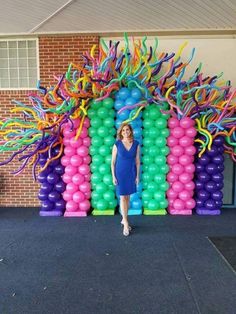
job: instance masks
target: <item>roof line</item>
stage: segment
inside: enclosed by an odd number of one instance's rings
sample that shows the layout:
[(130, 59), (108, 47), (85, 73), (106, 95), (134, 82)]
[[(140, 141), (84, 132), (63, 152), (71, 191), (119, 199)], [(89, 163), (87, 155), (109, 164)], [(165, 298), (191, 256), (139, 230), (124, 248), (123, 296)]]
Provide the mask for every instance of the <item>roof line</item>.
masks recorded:
[(33, 33), (38, 29), (44, 24), (65, 8), (71, 4), (74, 0), (70, 0), (68, 1), (54, 12), (41, 22), (37, 25), (27, 32), (28, 34)]

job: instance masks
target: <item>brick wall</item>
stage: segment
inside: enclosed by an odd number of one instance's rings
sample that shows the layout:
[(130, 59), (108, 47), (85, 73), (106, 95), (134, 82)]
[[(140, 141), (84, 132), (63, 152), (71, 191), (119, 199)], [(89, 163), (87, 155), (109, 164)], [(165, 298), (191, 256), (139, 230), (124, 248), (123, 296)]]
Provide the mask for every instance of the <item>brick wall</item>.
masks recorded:
[[(78, 63), (82, 62), (82, 54), (86, 51), (90, 50), (93, 45), (99, 43), (99, 36), (90, 36), (69, 35), (65, 36), (39, 36), (40, 78), (42, 87), (56, 84), (53, 75), (63, 74), (67, 69), (70, 62)], [(10, 174), (10, 172), (19, 168), (20, 164), (16, 161), (4, 166), (0, 167), (0, 207), (38, 207), (39, 203), (37, 196), (39, 184), (33, 181), (31, 172), (31, 168), (25, 170), (17, 176)], [(0, 120), (6, 117), (11, 117), (10, 110), (14, 105), (10, 102), (14, 99), (28, 104), (28, 91), (0, 91)], [(9, 154), (5, 153), (0, 153), (0, 162), (8, 158)]]

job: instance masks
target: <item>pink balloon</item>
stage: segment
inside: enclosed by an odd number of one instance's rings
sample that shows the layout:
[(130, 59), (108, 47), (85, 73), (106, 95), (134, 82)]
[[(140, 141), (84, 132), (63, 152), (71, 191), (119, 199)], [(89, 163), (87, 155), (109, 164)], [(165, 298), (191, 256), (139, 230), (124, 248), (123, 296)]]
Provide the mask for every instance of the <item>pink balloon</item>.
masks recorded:
[(76, 203), (72, 200), (71, 200), (67, 202), (66, 205), (66, 210), (72, 212), (70, 211), (74, 212), (72, 211), (77, 211), (79, 208), (79, 204)]
[(185, 184), (191, 181), (193, 176), (189, 173), (183, 173), (179, 175), (179, 181), (183, 183), (184, 184)]
[(90, 182), (91, 178), (91, 173), (84, 175), (85, 180), (89, 182)]
[(71, 137), (73, 138), (70, 138), (70, 146), (74, 148), (77, 148), (81, 146), (82, 144), (82, 139), (78, 138), (79, 139), (75, 139), (75, 137)]
[(194, 173), (195, 171), (195, 165), (192, 163), (191, 163), (185, 166), (185, 172), (188, 173)]
[(66, 191), (67, 191), (72, 194), (74, 194), (77, 190), (78, 192), (78, 186), (72, 182), (70, 184), (69, 182), (66, 186)]
[(63, 173), (62, 180), (63, 178), (63, 182), (68, 183), (69, 183), (73, 180), (72, 179), (71, 175), (65, 173), (64, 175)]
[(171, 188), (176, 192), (178, 193), (182, 191), (184, 188), (183, 182), (182, 184), (180, 181), (177, 181), (173, 183)]
[(80, 174), (85, 175), (90, 173), (90, 167), (87, 165), (85, 164), (81, 164), (83, 165), (80, 165), (78, 169)]
[(83, 162), (82, 156), (81, 158), (79, 155), (73, 155), (70, 160), (71, 165), (76, 167), (80, 166)]
[(168, 122), (168, 127), (172, 129), (178, 126), (179, 126), (179, 120), (176, 118), (173, 117), (169, 119)]
[(79, 173), (76, 173), (72, 178), (72, 182), (78, 186), (84, 182), (85, 180), (84, 176)]
[(82, 211), (86, 211), (87, 212), (90, 208), (90, 202), (87, 200), (82, 201), (79, 205), (79, 209)]
[(194, 126), (195, 123), (193, 119), (192, 121), (192, 119), (188, 117), (185, 117), (181, 119), (180, 122), (180, 126), (185, 129), (189, 128), (193, 126)]
[(185, 154), (188, 155), (192, 156), (193, 155), (196, 153), (196, 148), (192, 145), (185, 147)]
[(85, 137), (84, 139), (83, 137), (83, 145), (87, 147), (90, 147), (91, 143), (91, 139), (89, 137)]
[(179, 163), (184, 166), (185, 166), (191, 163), (191, 157), (188, 155), (183, 155), (179, 157)]
[(76, 132), (75, 130), (71, 130), (71, 129), (72, 128), (68, 127), (64, 129), (63, 132), (64, 137), (70, 138), (74, 136), (75, 136)]
[(186, 201), (190, 199), (191, 197), (191, 195), (189, 191), (185, 190), (184, 190), (180, 192), (179, 195), (179, 199), (184, 200), (182, 201)]
[(171, 134), (175, 137), (179, 139), (179, 138), (183, 137), (185, 133), (184, 134), (184, 129), (180, 127), (176, 127), (173, 129), (172, 130)]
[(84, 193), (87, 192), (89, 192), (91, 189), (91, 184), (88, 182), (87, 181), (83, 182), (83, 183), (79, 185), (79, 190)]
[(87, 128), (89, 128), (90, 124), (90, 120), (86, 117), (84, 120), (84, 126)]
[(73, 119), (72, 121), (75, 129), (79, 129), (77, 128), (79, 127), (81, 122), (80, 118), (76, 118), (78, 119)]
[(196, 136), (197, 132), (197, 130), (193, 127), (189, 127), (191, 128), (187, 128), (185, 131), (185, 135), (189, 137), (194, 138)]
[(176, 199), (173, 204), (174, 209), (178, 210), (182, 210), (185, 209), (185, 202), (179, 199)]
[(167, 161), (169, 165), (173, 165), (177, 163), (178, 163), (178, 157), (172, 154), (169, 154), (167, 157)]
[(185, 189), (189, 191), (193, 191), (195, 187), (195, 185), (193, 181), (188, 181), (190, 182), (185, 183)]
[(77, 150), (77, 154), (82, 157), (84, 157), (88, 155), (89, 154), (89, 150), (88, 147), (81, 145), (83, 146), (80, 146)]
[(178, 175), (180, 175), (182, 172), (183, 174), (184, 168), (181, 164), (177, 163), (179, 164), (174, 164), (172, 167), (172, 172)]
[(193, 142), (192, 138), (191, 138), (187, 136), (184, 136), (179, 139), (179, 144), (183, 147), (191, 146), (193, 143)]
[(175, 137), (171, 135), (167, 138), (167, 144), (169, 147), (173, 147), (177, 145), (178, 143), (178, 139)]
[(88, 156), (83, 157), (83, 163), (86, 164), (90, 164), (91, 163), (91, 159), (90, 155), (86, 155)]
[(166, 195), (167, 193), (168, 199), (168, 200), (170, 199), (174, 199), (173, 200), (177, 198), (178, 194), (179, 193), (175, 191), (171, 188), (167, 191)]
[(170, 199), (172, 198), (168, 199), (169, 207), (172, 207), (175, 199)]
[(196, 203), (194, 199), (190, 198), (190, 199), (186, 201), (185, 205), (187, 209), (193, 209), (195, 207)]
[(70, 138), (66, 137), (65, 138), (64, 136), (63, 141), (64, 146), (70, 146)]
[(70, 146), (66, 146), (64, 149), (64, 153), (65, 155), (70, 157), (76, 154), (76, 150), (72, 147)]
[(85, 200), (85, 196), (84, 193), (80, 192), (82, 191), (78, 191), (74, 193), (73, 196), (73, 201), (79, 204), (81, 202)]
[(171, 152), (173, 155), (178, 157), (182, 155), (183, 155), (184, 151), (183, 147), (179, 146), (181, 145), (177, 145), (173, 147), (172, 146)]
[(78, 172), (78, 171), (77, 167), (71, 166), (73, 165), (69, 165), (65, 167), (65, 173), (71, 176), (72, 176)]
[(88, 129), (83, 126), (81, 131), (80, 136), (82, 139), (87, 137), (88, 135)]
[(73, 199), (73, 194), (68, 191), (64, 191), (62, 195), (64, 200), (67, 201), (69, 201)]
[(87, 192), (84, 193), (84, 194), (87, 200), (88, 198), (88, 201), (91, 197), (91, 191)]
[(61, 159), (61, 163), (63, 166), (67, 166), (70, 165), (70, 157), (68, 156), (63, 156)]
[(167, 174), (167, 178), (168, 182), (172, 183), (178, 180), (178, 175), (172, 172), (170, 172)]

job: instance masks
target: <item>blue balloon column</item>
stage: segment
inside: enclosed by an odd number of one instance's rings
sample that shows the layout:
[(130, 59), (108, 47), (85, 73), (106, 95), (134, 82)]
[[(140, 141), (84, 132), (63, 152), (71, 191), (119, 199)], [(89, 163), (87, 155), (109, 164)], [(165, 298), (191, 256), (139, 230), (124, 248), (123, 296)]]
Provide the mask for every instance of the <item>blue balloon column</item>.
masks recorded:
[[(138, 88), (133, 88), (131, 89), (124, 87), (117, 92), (115, 101), (114, 106), (116, 110), (116, 121), (115, 123), (117, 130), (123, 122), (128, 119), (133, 106), (141, 101), (142, 97), (142, 94)], [(142, 190), (141, 175), (140, 177), (140, 182), (137, 188), (137, 192), (131, 195), (130, 200), (130, 207), (127, 215), (142, 215), (142, 207), (141, 194)], [(138, 141), (141, 148), (142, 142), (142, 113), (140, 113), (137, 118), (130, 123), (133, 129), (134, 133), (134, 139)], [(130, 105), (130, 109), (126, 109), (120, 112), (119, 112), (122, 108)], [(140, 175), (142, 171), (140, 167)], [(117, 195), (118, 200), (120, 195)], [(140, 158), (141, 156), (141, 149), (140, 151)], [(120, 211), (121, 213), (121, 208)]]
[(221, 135), (213, 139), (213, 145), (211, 146), (211, 150), (204, 152), (201, 157), (196, 156), (196, 161), (195, 168), (196, 166), (195, 181), (195, 189), (196, 209), (196, 213), (200, 215), (219, 215), (221, 212), (221, 208), (223, 204), (223, 196), (222, 189), (224, 185), (223, 180), (224, 182), (223, 170), (224, 172), (224, 149), (223, 145), (224, 143), (224, 139)]
[[(41, 202), (40, 216), (62, 216), (65, 210), (65, 202), (62, 197), (62, 194), (65, 190), (66, 186), (62, 179), (62, 175), (64, 174), (64, 167), (61, 163), (61, 158), (53, 160), (48, 167), (39, 174), (38, 180), (41, 184), (39, 192), (38, 197)], [(39, 162), (42, 167), (46, 164), (48, 157), (48, 152), (46, 152), (41, 155)], [(52, 156), (56, 156), (59, 152), (59, 147), (52, 148)]]

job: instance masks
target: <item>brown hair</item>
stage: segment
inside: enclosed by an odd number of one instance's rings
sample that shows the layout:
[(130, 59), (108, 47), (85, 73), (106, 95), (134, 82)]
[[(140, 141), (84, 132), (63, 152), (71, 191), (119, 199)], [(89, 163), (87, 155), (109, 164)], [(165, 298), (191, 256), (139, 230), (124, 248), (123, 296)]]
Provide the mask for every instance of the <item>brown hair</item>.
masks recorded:
[(130, 140), (132, 141), (134, 140), (133, 129), (131, 125), (127, 123), (122, 123), (119, 128), (117, 132), (117, 138), (118, 140), (122, 140), (123, 139), (122, 132), (123, 128), (126, 126), (128, 127), (131, 133), (130, 136)]

